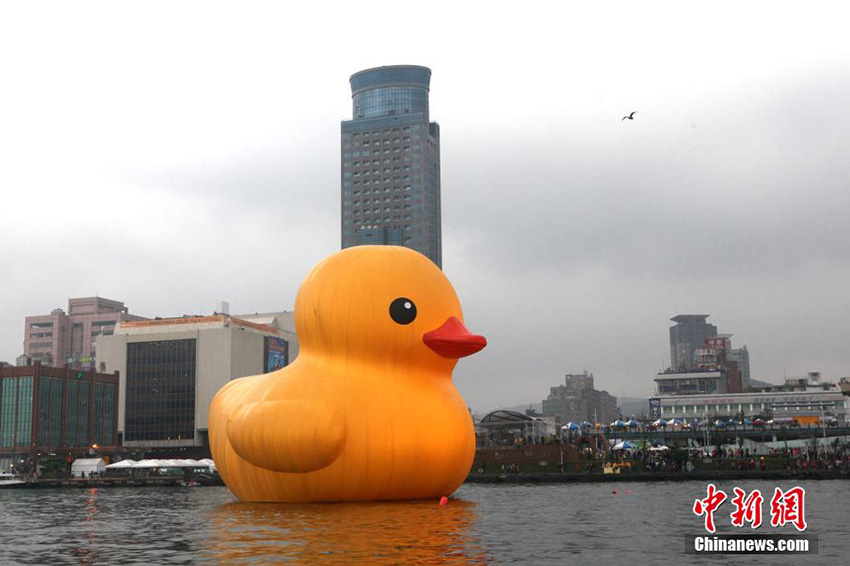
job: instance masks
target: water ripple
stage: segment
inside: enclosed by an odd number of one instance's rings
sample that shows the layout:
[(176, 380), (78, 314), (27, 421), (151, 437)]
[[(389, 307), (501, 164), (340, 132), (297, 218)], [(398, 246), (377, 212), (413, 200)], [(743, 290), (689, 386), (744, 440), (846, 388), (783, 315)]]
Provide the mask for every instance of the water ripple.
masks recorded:
[[(844, 481), (805, 482), (810, 532), (820, 536), (820, 556), (684, 556), (682, 535), (700, 533), (701, 521), (690, 512), (694, 499), (704, 495), (705, 485), (697, 482), (512, 486), (465, 485), (444, 508), (432, 502), (289, 505), (240, 503), (224, 488), (57, 489), (0, 491), (0, 564), (353, 564), (608, 564), (639, 561), (642, 566), (654, 564), (813, 564), (842, 561), (850, 551), (843, 513)], [(741, 487), (772, 493), (775, 483), (746, 481)], [(733, 532), (727, 517), (717, 514), (719, 532)], [(731, 485), (717, 485), (731, 494)]]

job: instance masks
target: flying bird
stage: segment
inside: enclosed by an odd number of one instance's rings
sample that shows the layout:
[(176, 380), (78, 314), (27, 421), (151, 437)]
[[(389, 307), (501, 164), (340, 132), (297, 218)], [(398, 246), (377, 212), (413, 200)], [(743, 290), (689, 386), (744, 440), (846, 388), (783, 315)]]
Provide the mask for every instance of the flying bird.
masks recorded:
[(633, 117), (636, 112), (637, 111), (632, 111), (628, 116), (624, 116), (621, 120), (621, 121), (627, 119), (631, 120), (635, 119)]

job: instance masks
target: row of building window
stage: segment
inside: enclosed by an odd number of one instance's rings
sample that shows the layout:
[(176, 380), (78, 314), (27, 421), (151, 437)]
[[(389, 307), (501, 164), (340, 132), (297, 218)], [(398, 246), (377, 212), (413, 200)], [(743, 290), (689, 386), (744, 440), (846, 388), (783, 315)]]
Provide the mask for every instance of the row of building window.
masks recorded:
[[(774, 403), (732, 403), (730, 404), (685, 405), (679, 406), (669, 406), (665, 412), (672, 414), (685, 414), (701, 415), (706, 413), (711, 414), (721, 412), (761, 411), (774, 408), (778, 405)], [(813, 402), (809, 404), (804, 404), (787, 407), (799, 410), (814, 407), (818, 411), (822, 405), (827, 406), (833, 403), (828, 402)]]
[(420, 129), (420, 125), (416, 125), (412, 126), (406, 126), (402, 128), (396, 128), (373, 131), (355, 132), (350, 135), (355, 138), (360, 137), (364, 137), (364, 138), (372, 136), (387, 135), (391, 133), (396, 133), (402, 131), (406, 132), (411, 131), (412, 128), (415, 131)]
[[(394, 172), (387, 168), (382, 171), (377, 168), (371, 171), (367, 169), (363, 170), (357, 170), (351, 173), (346, 173), (346, 177), (350, 176), (351, 177), (370, 176), (370, 175), (379, 176), (382, 174), (388, 175)], [(395, 181), (403, 180), (407, 181), (411, 179), (410, 175), (396, 175), (391, 178)], [(389, 178), (389, 177), (384, 178), (384, 182), (388, 182)], [(396, 172), (401, 173), (396, 167)]]
[[(379, 207), (381, 206), (371, 208), (357, 209), (353, 209), (353, 215), (356, 216), (360, 215), (361, 213), (366, 214), (370, 212), (382, 212), (380, 211), (388, 212), (392, 210), (402, 210), (402, 205), (395, 205), (391, 207), (387, 206), (383, 207)], [(410, 210), (412, 205), (403, 205), (403, 210)]]
[[(403, 161), (406, 163), (411, 163), (411, 156), (406, 155), (402, 156), (390, 157), (371, 160), (355, 161), (353, 162), (349, 161), (343, 161), (343, 169), (346, 170), (352, 167), (367, 167), (394, 164), (399, 164)], [(420, 162), (404, 165), (395, 165), (391, 168), (393, 172), (409, 172), (411, 169), (416, 170), (421, 168)], [(347, 160), (352, 158), (352, 153), (344, 153), (343, 159)], [(350, 171), (344, 171), (344, 176), (349, 177), (354, 176), (354, 172)], [(364, 175), (367, 174), (368, 169), (360, 169), (359, 173)], [(354, 157), (360, 158), (359, 152), (355, 152)], [(385, 168), (383, 172), (388, 173), (390, 168)], [(419, 155), (414, 153), (414, 157), (418, 159)]]
[[(398, 183), (402, 182), (398, 178), (392, 179), (386, 178), (382, 181), (385, 186), (381, 187), (374, 187), (375, 192), (382, 190), (387, 191), (392, 189), (397, 190), (401, 189), (403, 185), (392, 185), (394, 183)], [(352, 184), (350, 181), (346, 181), (345, 186), (347, 187), (358, 186), (381, 185), (381, 180), (379, 179), (371, 180), (367, 179), (362, 181), (354, 181)], [(412, 185), (404, 185), (404, 190), (419, 189), (419, 184), (417, 183)], [(371, 186), (363, 191), (367, 191), (373, 188)], [(387, 185), (391, 185), (393, 186), (386, 186)]]
[[(402, 236), (402, 229), (400, 225), (381, 226), (377, 224), (361, 226), (355, 230), (352, 234), (358, 245), (371, 244), (379, 243), (389, 245), (411, 244), (416, 245), (420, 243), (420, 238), (416, 235)], [(382, 233), (385, 229), (390, 232), (384, 236)]]
[[(367, 205), (373, 202), (376, 204), (382, 202), (380, 197), (375, 197), (374, 200), (367, 198), (363, 199), (362, 204)], [(392, 199), (388, 196), (383, 198), (383, 202), (388, 203), (392, 200), (394, 201), (399, 201), (403, 199), (400, 195), (396, 195), (392, 197)], [(361, 200), (355, 200), (350, 204), (357, 206), (361, 204)], [(411, 199), (411, 195), (407, 194), (404, 196), (404, 200), (407, 201)], [(345, 201), (345, 205), (349, 205), (349, 201)]]
[[(402, 182), (402, 177), (397, 176), (392, 178), (388, 177), (383, 178), (383, 184), (398, 183)], [(381, 179), (377, 178), (372, 180), (368, 179), (362, 181), (362, 185), (376, 184), (376, 185), (381, 183)], [(408, 183), (410, 182), (410, 177), (411, 176), (407, 175), (403, 177), (403, 182)], [(411, 186), (407, 184), (403, 187), (407, 190), (410, 190)], [(358, 185), (361, 183), (355, 180), (353, 185)], [(359, 174), (354, 174), (355, 177), (359, 176)]]
[[(30, 324), (30, 329), (33, 330), (42, 329), (53, 328), (54, 324), (51, 320), (51, 322), (36, 322)], [(91, 326), (107, 326), (116, 324), (116, 320), (97, 320), (89, 322)], [(81, 327), (84, 324), (79, 322), (71, 324), (75, 328)]]
[[(356, 189), (352, 191), (352, 195), (365, 195), (372, 194), (377, 195), (381, 193), (387, 194), (388, 193), (400, 194), (402, 187), (397, 185), (398, 186), (379, 187), (360, 189)], [(405, 185), (403, 190), (406, 192), (410, 191), (414, 189), (419, 190), (419, 185)], [(409, 200), (410, 195), (406, 193), (404, 200)]]
[[(400, 153), (403, 151), (399, 148), (388, 149), (388, 148), (383, 150), (374, 150), (366, 149), (359, 151), (355, 151), (352, 153), (345, 153), (343, 158), (349, 158), (368, 157), (374, 155), (388, 155), (392, 153)], [(420, 158), (420, 154), (416, 153), (410, 154), (407, 147), (404, 151), (409, 153), (403, 157), (405, 161), (410, 161), (411, 159), (417, 160)]]
[(408, 135), (403, 138), (396, 137), (391, 139), (387, 138), (382, 140), (380, 139), (373, 141), (365, 140), (361, 142), (354, 142), (352, 147), (369, 147), (372, 145), (379, 146), (382, 142), (383, 145), (398, 144), (404, 142), (408, 142), (412, 140)]
[[(364, 220), (362, 226), (360, 220), (353, 221), (354, 225), (362, 229), (366, 229), (378, 227), (385, 225), (390, 225), (391, 223), (400, 221), (400, 216), (394, 216), (393, 217), (389, 217), (369, 219)], [(408, 231), (412, 230), (411, 225), (404, 225), (403, 230)], [(401, 229), (403, 228), (395, 223), (388, 227)], [(372, 224), (366, 224), (370, 222)]]
[[(380, 166), (382, 161), (379, 159), (372, 162), (366, 161), (344, 162), (344, 168), (366, 166), (364, 167), (375, 166)], [(387, 166), (382, 170), (385, 173), (408, 171), (412, 168), (408, 165), (401, 167), (399, 164), (391, 168)], [(391, 163), (390, 159), (383, 160), (385, 166)], [(358, 172), (365, 175), (368, 174), (368, 170), (361, 170)], [(373, 172), (377, 174), (380, 169), (374, 169)]]

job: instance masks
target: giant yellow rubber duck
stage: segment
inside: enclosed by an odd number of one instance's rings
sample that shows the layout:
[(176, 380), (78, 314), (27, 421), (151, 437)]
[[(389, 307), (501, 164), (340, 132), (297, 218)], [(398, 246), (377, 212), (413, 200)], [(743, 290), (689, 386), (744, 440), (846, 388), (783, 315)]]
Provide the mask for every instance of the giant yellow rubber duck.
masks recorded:
[(486, 347), (485, 337), (471, 334), (464, 326), (460, 303), (448, 279), (428, 258), (410, 249), (396, 246), (359, 246), (339, 251), (319, 263), (307, 276), (298, 292), (295, 305), (295, 321), (301, 352), (292, 364), (275, 372), (233, 380), (218, 392), (210, 408), (209, 429), (212, 454), (222, 478), (236, 496), (246, 501), (313, 502), (441, 498), (450, 494), (464, 481), (473, 461), (475, 449), (474, 427), (465, 404), (452, 381), (452, 371), (458, 359)]

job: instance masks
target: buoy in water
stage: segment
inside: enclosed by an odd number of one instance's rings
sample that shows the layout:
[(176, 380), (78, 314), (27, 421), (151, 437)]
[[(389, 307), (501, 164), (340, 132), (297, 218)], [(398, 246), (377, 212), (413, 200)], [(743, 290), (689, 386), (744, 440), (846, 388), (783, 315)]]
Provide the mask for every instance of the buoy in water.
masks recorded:
[(439, 502), (439, 506), (443, 506), (448, 504), (448, 499), (446, 496), (442, 496)]

